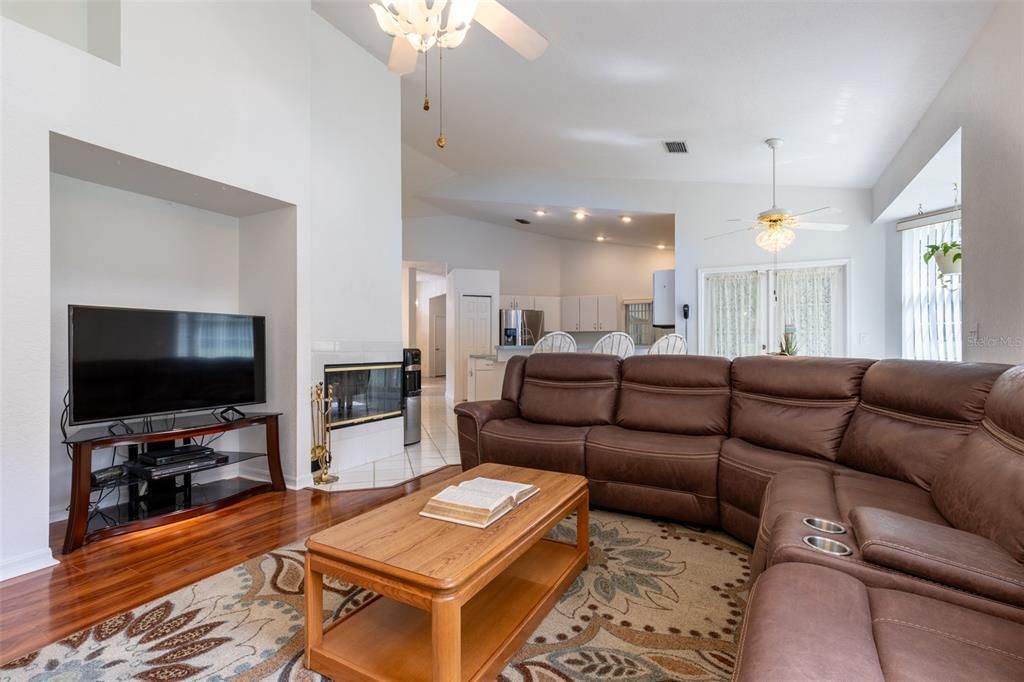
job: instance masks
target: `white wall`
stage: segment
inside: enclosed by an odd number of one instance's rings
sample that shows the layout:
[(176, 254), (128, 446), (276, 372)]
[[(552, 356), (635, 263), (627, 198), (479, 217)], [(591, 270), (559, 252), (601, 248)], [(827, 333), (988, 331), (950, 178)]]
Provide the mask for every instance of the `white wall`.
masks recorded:
[(649, 298), (651, 294), (651, 275), (654, 270), (673, 267), (673, 252), (605, 243), (601, 244), (556, 238), (458, 216), (446, 215), (404, 219), (403, 254), (406, 260), (446, 262), (450, 268), (478, 268), (499, 270), (501, 293), (528, 295), (568, 295), (613, 293), (625, 298)]
[[(399, 81), (383, 65), (317, 15), (312, 15), (312, 184), (313, 277), (311, 318), (313, 357), (309, 382), (322, 381), (324, 364), (387, 361), (400, 361), (405, 324), (401, 312), (401, 189), (400, 98)], [(401, 418), (333, 430), (332, 445), (335, 471), (402, 452), (404, 445)]]
[[(736, 229), (736, 223), (726, 222), (732, 218), (754, 217), (770, 204), (770, 186), (709, 183), (681, 183), (532, 176), (450, 176), (424, 190), (433, 196), (466, 201), (481, 200), (538, 205), (567, 205), (616, 210), (629, 206), (632, 210), (676, 214), (675, 249), (677, 328), (682, 333), (681, 304), (691, 304), (691, 323), (698, 319), (697, 274), (698, 268), (760, 264), (770, 260), (770, 256), (755, 245), (753, 235), (734, 235), (708, 241), (704, 238)], [(887, 253), (890, 245), (883, 227), (872, 224), (870, 190), (831, 188), (779, 187), (779, 202), (792, 210), (831, 206), (837, 211), (820, 220), (849, 224), (849, 228), (841, 233), (800, 231), (795, 243), (779, 256), (782, 262), (851, 258), (854, 342), (849, 355), (881, 357), (899, 350), (900, 330), (889, 325), (892, 315), (887, 309), (890, 296), (899, 296), (898, 271), (894, 279)], [(688, 324), (690, 347), (697, 348), (697, 324)]]
[[(296, 426), (289, 446), (298, 466), (308, 458), (308, 382), (312, 376), (310, 329), (316, 319), (317, 337), (342, 353), (392, 353), (400, 348), (398, 309), (401, 236), (398, 79), (311, 13), (308, 2), (123, 3), (121, 15), (121, 67), (100, 59), (8, 19), (0, 19), (3, 96), (0, 112), (0, 156), (4, 162), (0, 201), (0, 419), (0, 579), (52, 563), (48, 547), (51, 362), (51, 308), (49, 135), (52, 131), (295, 205), (293, 253), (282, 253), (294, 275), (295, 394), (284, 407)], [(336, 268), (311, 272), (313, 254), (332, 254)], [(344, 292), (322, 308), (313, 291)], [(311, 66), (317, 50), (326, 69)], [(320, 183), (314, 191), (311, 168)]]
[[(69, 502), (71, 469), (59, 428), (63, 397), (68, 388), (68, 304), (190, 310), (208, 312), (239, 312), (239, 219), (56, 174), (51, 175), (52, 282), (51, 297), (50, 451), (49, 492), (51, 521), (66, 518), (66, 507)], [(103, 450), (94, 459), (94, 467), (110, 466), (110, 450)], [(222, 442), (227, 450), (234, 439), (228, 434)]]
[[(422, 372), (424, 377), (436, 376), (432, 360), (432, 324), (430, 306), (430, 299), (445, 294), (446, 288), (446, 278), (438, 276), (419, 280), (416, 287), (416, 295), (414, 302), (417, 317), (416, 328), (416, 337), (414, 347), (421, 348)], [(445, 314), (442, 310), (438, 314)]]
[(449, 268), (472, 268), (496, 270), (500, 272), (501, 292), (529, 295), (559, 295), (561, 262), (560, 241), (545, 236), (458, 216), (442, 215), (416, 218), (405, 217), (403, 239), (403, 259), (408, 260), (446, 263)]
[(460, 327), (460, 307), (462, 295), (491, 296), (491, 343), (497, 345), (497, 336), (499, 301), (499, 273), (493, 270), (471, 269), (454, 269), (448, 273), (446, 281), (446, 331), (447, 335), (446, 356), (446, 399), (450, 401), (461, 401), (467, 398), (467, 365), (468, 353), (462, 353), (458, 331)]
[(964, 360), (1024, 363), (1024, 299), (1018, 293), (1024, 289), (1024, 270), (1019, 266), (1024, 255), (1024, 191), (1024, 54), (1024, 3), (1001, 2), (970, 50), (873, 189), (873, 215), (880, 215), (957, 130), (962, 127), (963, 294)]

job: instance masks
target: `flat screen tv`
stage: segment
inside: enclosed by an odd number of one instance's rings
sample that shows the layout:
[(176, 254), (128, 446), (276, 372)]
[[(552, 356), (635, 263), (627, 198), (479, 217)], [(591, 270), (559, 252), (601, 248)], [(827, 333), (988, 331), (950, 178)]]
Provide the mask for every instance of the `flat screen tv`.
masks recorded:
[(266, 398), (265, 349), (265, 317), (245, 315), (71, 305), (69, 309), (69, 422), (73, 425), (262, 403)]

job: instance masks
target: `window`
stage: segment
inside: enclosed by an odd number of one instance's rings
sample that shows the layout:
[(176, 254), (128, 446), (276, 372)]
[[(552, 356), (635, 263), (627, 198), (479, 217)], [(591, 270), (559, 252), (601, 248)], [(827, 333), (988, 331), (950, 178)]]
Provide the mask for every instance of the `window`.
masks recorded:
[(750, 269), (718, 269), (701, 271), (700, 353), (730, 358), (776, 351), (786, 330), (793, 330), (798, 355), (840, 356), (846, 353), (848, 296), (847, 285), (847, 262), (835, 261), (824, 263), (808, 263)]
[(633, 340), (637, 346), (648, 346), (652, 344), (659, 338), (671, 332), (671, 329), (653, 328), (653, 302), (649, 301), (625, 302), (625, 331)]
[(962, 360), (962, 342), (961, 293), (959, 277), (953, 282), (938, 280), (935, 260), (925, 263), (923, 257), (927, 245), (961, 240), (961, 225), (958, 217), (952, 220), (902, 230), (902, 354), (904, 358), (930, 360)]
[(701, 354), (731, 357), (758, 354), (761, 350), (763, 338), (759, 331), (761, 326), (759, 321), (762, 302), (761, 274), (756, 271), (744, 272), (726, 272), (709, 274), (704, 281), (704, 306), (706, 311)]

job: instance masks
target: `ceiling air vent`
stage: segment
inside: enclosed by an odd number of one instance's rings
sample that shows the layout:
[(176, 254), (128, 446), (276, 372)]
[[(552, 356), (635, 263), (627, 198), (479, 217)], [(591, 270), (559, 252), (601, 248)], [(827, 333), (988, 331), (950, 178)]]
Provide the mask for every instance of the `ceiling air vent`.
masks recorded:
[(528, 225), (532, 222), (528, 220), (523, 218), (516, 218), (515, 221), (516, 222), (523, 225)]
[(668, 153), (677, 154), (685, 154), (689, 152), (685, 141), (665, 141), (664, 145)]

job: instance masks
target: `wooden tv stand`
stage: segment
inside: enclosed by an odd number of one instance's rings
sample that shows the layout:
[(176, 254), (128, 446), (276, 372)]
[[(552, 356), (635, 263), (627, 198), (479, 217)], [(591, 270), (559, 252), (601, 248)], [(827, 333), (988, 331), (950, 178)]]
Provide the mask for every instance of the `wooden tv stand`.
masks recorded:
[[(63, 553), (69, 553), (92, 541), (176, 522), (206, 514), (257, 494), (285, 489), (280, 459), (278, 428), (279, 413), (248, 413), (233, 420), (212, 413), (155, 418), (132, 425), (133, 432), (126, 432), (123, 424), (85, 428), (69, 436), (64, 442), (71, 446), (72, 462), (71, 500), (63, 549)], [(222, 462), (211, 469), (266, 456), (271, 479), (269, 483), (240, 478), (212, 481), (194, 490), (191, 483), (191, 473), (181, 473), (184, 485), (177, 485), (177, 475), (162, 485), (163, 495), (158, 499), (151, 494), (152, 482), (136, 473), (95, 488), (129, 486), (129, 501), (90, 511), (90, 496), (94, 489), (91, 480), (93, 454), (97, 449), (129, 446), (129, 462), (134, 463), (139, 447), (151, 443), (208, 436), (261, 425), (265, 428), (266, 452), (215, 452)], [(146, 484), (147, 493), (140, 492), (140, 484)]]

